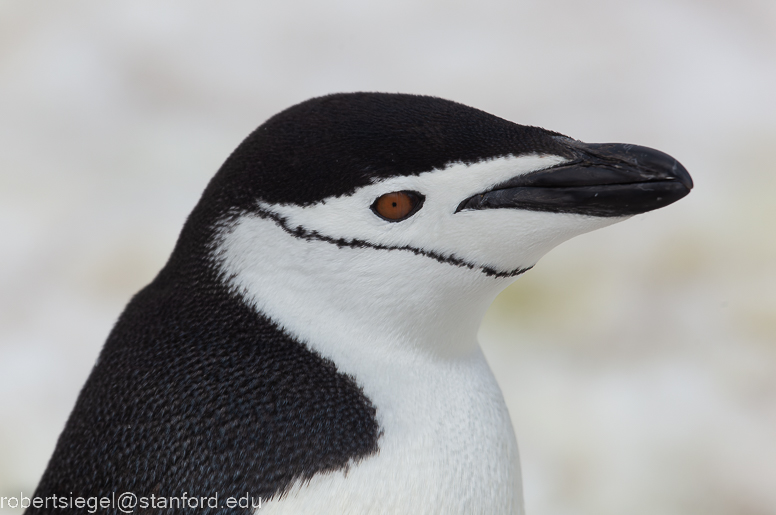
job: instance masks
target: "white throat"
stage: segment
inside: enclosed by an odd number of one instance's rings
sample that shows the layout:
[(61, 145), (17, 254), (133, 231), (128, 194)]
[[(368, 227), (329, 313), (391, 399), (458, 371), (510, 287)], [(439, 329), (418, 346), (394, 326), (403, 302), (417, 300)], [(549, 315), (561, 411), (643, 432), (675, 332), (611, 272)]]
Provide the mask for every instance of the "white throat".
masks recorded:
[(340, 372), (353, 376), (376, 407), (382, 434), (377, 455), (352, 465), (346, 473), (318, 474), (309, 484), (297, 485), (288, 496), (264, 506), (261, 513), (472, 513), (521, 514), (522, 498), (516, 441), (501, 393), (477, 344), (476, 333), (483, 314), (497, 293), (512, 279), (489, 277), (480, 271), (440, 262), (405, 250), (341, 247), (326, 241), (293, 237), (272, 219), (250, 214), (241, 217), (223, 233), (215, 254), (226, 278), (247, 302), (296, 339), (335, 363)]

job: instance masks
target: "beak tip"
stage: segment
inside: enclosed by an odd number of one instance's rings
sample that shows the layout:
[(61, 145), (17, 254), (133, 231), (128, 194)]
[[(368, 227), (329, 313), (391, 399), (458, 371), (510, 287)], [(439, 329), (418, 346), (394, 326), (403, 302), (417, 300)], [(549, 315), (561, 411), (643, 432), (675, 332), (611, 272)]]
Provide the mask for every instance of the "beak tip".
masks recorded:
[(694, 185), (692, 178), (687, 170), (682, 164), (675, 160), (674, 174), (677, 178), (688, 190), (688, 192), (693, 189)]

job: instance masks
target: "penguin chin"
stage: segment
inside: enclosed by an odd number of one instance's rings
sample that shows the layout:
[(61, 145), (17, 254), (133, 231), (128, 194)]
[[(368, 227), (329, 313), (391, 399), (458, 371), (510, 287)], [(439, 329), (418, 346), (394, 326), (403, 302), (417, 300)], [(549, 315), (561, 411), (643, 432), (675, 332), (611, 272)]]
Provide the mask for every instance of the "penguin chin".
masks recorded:
[[(485, 255), (483, 270), (499, 270), (499, 276), (508, 276), (510, 271), (527, 270), (533, 267), (543, 256), (562, 243), (574, 237), (626, 220), (630, 216), (610, 217), (602, 217), (582, 215), (570, 213), (557, 213), (511, 209), (495, 209), (484, 211), (458, 213), (462, 216), (468, 215), (479, 217), (479, 224), (501, 229), (492, 232), (485, 248), (480, 253)], [(486, 238), (480, 235), (481, 240)]]
[(459, 232), (453, 240), (460, 242), (456, 253), (444, 253), (433, 247), (390, 246), (361, 240), (334, 239), (304, 227), (289, 225), (287, 220), (265, 212), (244, 213), (223, 229), (211, 254), (229, 288), (257, 311), (265, 314), (282, 328), (302, 341), (318, 341), (330, 356), (343, 351), (342, 334), (348, 334), (347, 341), (360, 342), (357, 349), (349, 349), (337, 360), (352, 359), (363, 351), (362, 344), (395, 355), (422, 345), (424, 354), (449, 358), (474, 352), (476, 345), (476, 334), (484, 313), (498, 294), (554, 247), (573, 236), (614, 223), (618, 219), (593, 217), (564, 213), (551, 213), (503, 209), (455, 214), (466, 228), (466, 219), (474, 218), (491, 228), (482, 248), (484, 260), (466, 259), (468, 230)]

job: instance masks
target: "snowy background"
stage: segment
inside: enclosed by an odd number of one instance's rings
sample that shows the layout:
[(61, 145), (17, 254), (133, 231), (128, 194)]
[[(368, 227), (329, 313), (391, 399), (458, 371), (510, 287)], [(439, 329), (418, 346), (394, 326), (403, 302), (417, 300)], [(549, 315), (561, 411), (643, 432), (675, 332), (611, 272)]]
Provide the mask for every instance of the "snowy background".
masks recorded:
[(111, 326), (131, 295), (151, 280), (167, 258), (182, 224), (210, 177), (239, 142), (267, 117), (299, 101), (330, 92), (363, 90), (431, 94), (467, 104), (519, 123), (543, 126), (589, 142), (626, 142), (655, 147), (677, 157), (693, 175), (697, 188), (680, 203), (563, 244), (500, 296), (486, 317), (480, 337), (508, 401), (522, 453), (526, 503), (529, 515), (776, 514), (776, 55), (776, 3), (772, 0), (552, 0), (256, 2), (140, 1), (133, 2), (0, 0), (0, 496), (32, 493), (79, 391)]

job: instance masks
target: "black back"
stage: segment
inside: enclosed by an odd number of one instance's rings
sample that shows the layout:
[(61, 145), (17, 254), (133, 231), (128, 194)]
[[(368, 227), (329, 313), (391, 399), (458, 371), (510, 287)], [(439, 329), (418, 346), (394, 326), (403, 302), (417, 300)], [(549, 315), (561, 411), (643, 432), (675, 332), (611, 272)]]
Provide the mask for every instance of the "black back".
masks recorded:
[[(257, 198), (270, 202), (308, 204), (329, 196), (346, 194), (376, 178), (420, 173), (456, 161), (470, 162), (501, 155), (543, 151), (562, 155), (567, 151), (542, 129), (519, 126), (477, 110), (436, 98), (405, 95), (360, 93), (332, 95), (304, 102), (273, 117), (251, 134), (225, 162), (187, 221), (169, 262), (154, 281), (132, 299), (111, 333), (69, 419), (35, 496), (106, 496), (130, 491), (139, 496), (220, 496), (220, 508), (148, 509), (149, 513), (235, 513), (222, 504), (228, 496), (268, 497), (284, 492), (294, 481), (339, 468), (377, 452), (380, 432), (374, 407), (353, 379), (338, 372), (334, 364), (290, 338), (226, 287), (210, 254), (218, 229), (242, 212), (253, 210)], [(81, 512), (85, 510), (30, 508), (27, 513)], [(121, 513), (113, 506), (107, 513)]]

